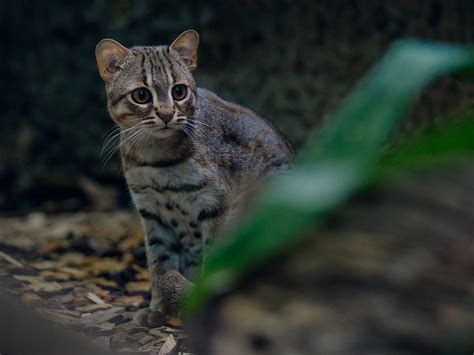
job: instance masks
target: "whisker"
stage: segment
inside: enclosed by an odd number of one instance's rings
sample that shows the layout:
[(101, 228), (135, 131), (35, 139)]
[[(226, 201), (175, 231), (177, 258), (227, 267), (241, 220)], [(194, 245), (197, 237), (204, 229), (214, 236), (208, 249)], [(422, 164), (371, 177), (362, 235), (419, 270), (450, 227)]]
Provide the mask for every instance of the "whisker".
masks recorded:
[(112, 134), (118, 130), (120, 130), (121, 127), (117, 125), (114, 126), (108, 131), (104, 134), (104, 139)]
[[(108, 153), (104, 159), (105, 161), (103, 165), (104, 167), (111, 158), (120, 148), (122, 146), (133, 137), (138, 133), (140, 133), (140, 126), (138, 125), (131, 128), (133, 128), (139, 130), (136, 132), (134, 132), (128, 137), (121, 142)], [(132, 131), (132, 129), (129, 129), (129, 131)]]
[[(119, 125), (115, 123), (115, 125), (109, 129), (113, 131), (119, 129), (123, 128)], [(127, 119), (127, 121), (132, 122), (136, 122), (142, 120), (139, 118), (133, 118), (131, 119)], [(105, 136), (110, 132), (107, 132), (103, 135)]]
[[(127, 151), (123, 153), (124, 159), (129, 159), (136, 150), (145, 137), (150, 134), (147, 131), (141, 127), (139, 127), (139, 131), (137, 133), (139, 134), (135, 134), (130, 140)], [(121, 169), (119, 169), (118, 174), (122, 171), (123, 167), (124, 166), (120, 165)]]
[(190, 121), (195, 122), (208, 127), (212, 129), (215, 129), (215, 127), (209, 124), (198, 119), (200, 117), (196, 116), (185, 116), (191, 119)]
[(122, 141), (120, 143), (117, 148), (121, 148), (122, 147), (134, 137), (139, 133), (141, 133), (142, 129), (140, 126), (136, 126), (137, 130), (137, 131), (133, 133)]
[(104, 148), (109, 142), (115, 136), (117, 132), (120, 132), (121, 128), (120, 126), (115, 126), (117, 127), (114, 127), (107, 133), (105, 138), (104, 139), (103, 147), (101, 153), (101, 155), (104, 149)]
[(101, 156), (104, 152), (104, 151), (108, 150), (108, 148), (113, 142), (116, 138), (120, 137), (121, 134), (129, 131), (136, 127), (137, 126), (134, 126), (120, 131), (121, 127), (119, 127), (119, 132), (113, 132), (115, 133), (104, 142), (103, 147), (101, 151)]
[[(110, 133), (108, 133), (107, 138), (106, 136), (103, 146), (105, 147), (101, 150), (103, 151), (110, 141), (117, 137), (122, 132), (123, 128), (120, 126), (116, 126), (111, 129)], [(138, 121), (137, 119), (134, 119), (130, 121), (133, 122)]]
[(144, 129), (140, 128), (139, 130), (139, 134), (135, 135), (135, 137), (128, 142), (128, 146), (126, 149), (125, 147), (123, 148), (127, 150), (125, 151), (124, 152), (125, 157), (126, 156), (131, 153), (133, 149), (136, 142), (140, 140), (143, 135), (144, 131), (145, 133)]
[(129, 153), (128, 157), (131, 158), (132, 155), (140, 145), (143, 141), (149, 134), (147, 130), (141, 129), (141, 135), (138, 135), (138, 137), (135, 141), (130, 144)]
[(195, 141), (195, 138), (191, 132), (188, 126), (184, 125), (183, 126), (182, 128), (184, 133), (193, 141)]
[(199, 133), (204, 136), (207, 137), (209, 136), (209, 133), (201, 127), (194, 122), (190, 121), (188, 121), (185, 125), (192, 128)]

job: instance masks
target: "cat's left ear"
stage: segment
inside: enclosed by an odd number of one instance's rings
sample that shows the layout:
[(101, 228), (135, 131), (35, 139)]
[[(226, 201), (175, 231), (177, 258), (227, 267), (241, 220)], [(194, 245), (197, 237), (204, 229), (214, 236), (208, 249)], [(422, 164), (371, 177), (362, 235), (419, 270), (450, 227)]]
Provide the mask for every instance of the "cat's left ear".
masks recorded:
[(197, 66), (197, 51), (199, 43), (199, 36), (197, 32), (193, 30), (187, 30), (178, 36), (170, 46), (170, 50), (171, 49), (177, 52), (180, 57), (185, 63), (190, 71), (193, 71)]
[(103, 39), (97, 44), (95, 52), (99, 73), (103, 80), (107, 82), (111, 80), (113, 76), (121, 67), (121, 65), (125, 58), (129, 54), (129, 50), (122, 45), (116, 41), (111, 39)]

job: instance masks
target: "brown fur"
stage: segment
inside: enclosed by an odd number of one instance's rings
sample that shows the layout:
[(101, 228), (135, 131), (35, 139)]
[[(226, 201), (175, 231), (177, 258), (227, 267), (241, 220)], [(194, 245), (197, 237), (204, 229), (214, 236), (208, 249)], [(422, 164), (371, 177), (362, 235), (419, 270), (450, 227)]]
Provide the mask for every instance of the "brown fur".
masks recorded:
[[(105, 82), (111, 116), (122, 127), (121, 152), (125, 175), (134, 201), (141, 216), (146, 234), (147, 255), (152, 281), (152, 307), (136, 316), (141, 325), (154, 326), (153, 320), (162, 319), (156, 312), (160, 310), (170, 312), (183, 291), (189, 287), (189, 282), (182, 275), (189, 277), (205, 255), (207, 249), (214, 239), (242, 208), (245, 192), (260, 178), (285, 170), (291, 161), (293, 152), (290, 144), (273, 126), (250, 110), (223, 100), (208, 90), (197, 88), (191, 72), (196, 68), (198, 36), (194, 31), (185, 31), (171, 46), (141, 47), (126, 48), (112, 40), (104, 40), (99, 43), (96, 54), (99, 70)], [(151, 100), (141, 103), (135, 102), (131, 93), (138, 89), (150, 91)], [(174, 85), (184, 85), (187, 92), (183, 100), (173, 99)]]

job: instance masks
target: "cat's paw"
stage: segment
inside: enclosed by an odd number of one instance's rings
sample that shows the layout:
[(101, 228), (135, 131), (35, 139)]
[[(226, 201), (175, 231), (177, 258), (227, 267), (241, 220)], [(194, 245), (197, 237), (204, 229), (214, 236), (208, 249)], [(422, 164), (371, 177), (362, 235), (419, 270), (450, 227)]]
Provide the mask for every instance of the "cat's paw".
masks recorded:
[(134, 316), (134, 322), (140, 326), (149, 328), (153, 328), (158, 327), (164, 325), (166, 319), (166, 315), (158, 309), (148, 308), (138, 310)]

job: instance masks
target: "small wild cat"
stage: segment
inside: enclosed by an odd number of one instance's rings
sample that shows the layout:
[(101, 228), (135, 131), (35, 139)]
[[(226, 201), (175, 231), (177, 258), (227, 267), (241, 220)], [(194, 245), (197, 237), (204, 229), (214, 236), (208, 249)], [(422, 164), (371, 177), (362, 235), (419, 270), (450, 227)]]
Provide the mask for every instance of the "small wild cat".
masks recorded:
[(121, 129), (121, 155), (124, 173), (134, 202), (140, 215), (145, 232), (147, 256), (152, 283), (152, 299), (150, 307), (138, 313), (136, 318), (143, 326), (152, 326), (162, 317), (162, 313), (174, 313), (177, 299), (190, 284), (187, 279), (202, 260), (206, 249), (239, 208), (240, 197), (257, 179), (287, 169), (293, 154), (292, 146), (271, 124), (247, 109), (223, 100), (210, 91), (197, 87), (191, 72), (197, 67), (198, 34), (191, 29), (183, 33), (169, 46), (135, 47), (128, 49), (110, 38), (100, 41), (96, 49), (96, 58), (100, 75), (105, 82), (109, 112)]

